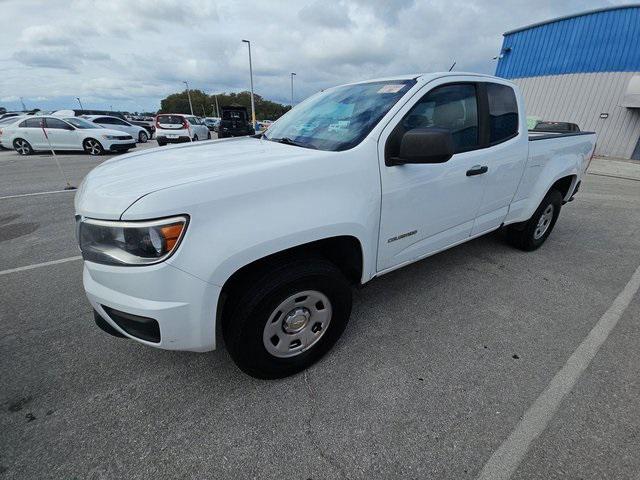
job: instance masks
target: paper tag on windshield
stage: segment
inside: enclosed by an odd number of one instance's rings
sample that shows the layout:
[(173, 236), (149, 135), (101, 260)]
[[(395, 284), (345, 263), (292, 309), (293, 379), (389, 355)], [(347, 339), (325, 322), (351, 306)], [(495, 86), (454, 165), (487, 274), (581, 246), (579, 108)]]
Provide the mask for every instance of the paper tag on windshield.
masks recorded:
[(385, 93), (396, 93), (401, 90), (404, 86), (404, 84), (387, 84), (389, 85), (385, 85), (376, 92), (380, 94)]

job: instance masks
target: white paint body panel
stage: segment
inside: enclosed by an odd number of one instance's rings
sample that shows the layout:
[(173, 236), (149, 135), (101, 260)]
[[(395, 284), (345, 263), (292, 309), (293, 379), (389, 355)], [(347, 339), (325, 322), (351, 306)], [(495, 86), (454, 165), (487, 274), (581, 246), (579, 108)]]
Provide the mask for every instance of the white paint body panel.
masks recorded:
[[(84, 286), (94, 307), (102, 304), (138, 315), (159, 319), (163, 342), (158, 347), (202, 351), (215, 348), (215, 316), (218, 294), (230, 276), (245, 265), (271, 254), (309, 242), (337, 236), (352, 236), (360, 243), (363, 257), (362, 282), (490, 231), (504, 224), (528, 219), (553, 183), (567, 174), (580, 180), (596, 139), (588, 135), (530, 142), (527, 137), (525, 115), (519, 93), (521, 126), (519, 136), (499, 145), (459, 154), (443, 164), (388, 166), (384, 163), (384, 141), (399, 120), (421, 96), (435, 86), (456, 81), (492, 81), (512, 85), (506, 81), (485, 76), (446, 73), (422, 76), (358, 146), (340, 153), (314, 150), (247, 137), (165, 147), (126, 155), (105, 162), (86, 177), (76, 196), (76, 212), (83, 217), (133, 221), (187, 214), (191, 220), (178, 250), (165, 263), (143, 267), (114, 267), (85, 262)], [(487, 174), (467, 178), (465, 171), (478, 164), (489, 166)], [(390, 238), (415, 229), (415, 234), (390, 243)]]

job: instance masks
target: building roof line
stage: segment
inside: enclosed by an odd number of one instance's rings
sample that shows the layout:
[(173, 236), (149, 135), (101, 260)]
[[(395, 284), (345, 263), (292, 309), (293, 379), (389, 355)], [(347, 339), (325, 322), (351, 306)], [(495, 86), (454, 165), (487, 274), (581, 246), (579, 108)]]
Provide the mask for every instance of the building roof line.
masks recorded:
[(508, 31), (502, 34), (505, 36), (544, 25), (587, 15), (608, 11), (632, 8), (640, 8), (640, 3), (635, 3), (633, 4), (626, 4), (613, 6), (594, 9), (574, 14), (571, 14), (535, 23)]

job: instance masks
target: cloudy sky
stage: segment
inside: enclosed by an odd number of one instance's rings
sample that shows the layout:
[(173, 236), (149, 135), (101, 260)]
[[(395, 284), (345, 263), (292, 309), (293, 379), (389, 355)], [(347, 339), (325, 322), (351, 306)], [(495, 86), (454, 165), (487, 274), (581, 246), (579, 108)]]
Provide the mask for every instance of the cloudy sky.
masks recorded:
[(456, 61), (456, 70), (493, 73), (504, 31), (553, 17), (621, 3), (626, 0), (512, 0), (506, 3), (487, 0), (263, 0), (259, 1), (165, 0), (0, 0), (0, 105), (11, 109), (20, 108), (20, 96), (28, 108), (54, 109), (75, 107), (78, 95), (86, 107), (133, 111), (158, 110), (160, 99), (183, 88), (182, 80), (208, 93), (246, 90), (249, 86), (247, 47), (240, 39), (252, 40), (255, 91), (267, 98), (288, 104), (290, 96), (289, 72), (296, 72), (296, 101), (326, 86), (394, 74), (446, 70)]

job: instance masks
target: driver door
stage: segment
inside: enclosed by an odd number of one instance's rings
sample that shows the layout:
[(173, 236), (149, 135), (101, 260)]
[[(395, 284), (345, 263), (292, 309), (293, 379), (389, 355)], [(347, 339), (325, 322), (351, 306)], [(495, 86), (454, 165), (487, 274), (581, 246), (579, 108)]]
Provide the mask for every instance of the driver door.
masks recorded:
[[(454, 82), (449, 78), (431, 82), (406, 105), (398, 113), (382, 132), (379, 145), (382, 191), (381, 217), (377, 268), (379, 272), (397, 267), (439, 251), (469, 238), (486, 184), (484, 175), (469, 172), (479, 172), (486, 163), (486, 152), (480, 148), (482, 135), (478, 101), (478, 86), (462, 77), (460, 82)], [(402, 134), (412, 129), (431, 127), (450, 129), (454, 144), (454, 156), (444, 163), (389, 165), (385, 158), (398, 155)]]

